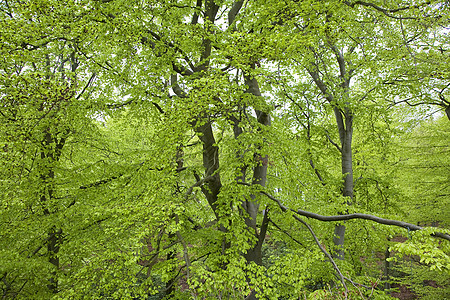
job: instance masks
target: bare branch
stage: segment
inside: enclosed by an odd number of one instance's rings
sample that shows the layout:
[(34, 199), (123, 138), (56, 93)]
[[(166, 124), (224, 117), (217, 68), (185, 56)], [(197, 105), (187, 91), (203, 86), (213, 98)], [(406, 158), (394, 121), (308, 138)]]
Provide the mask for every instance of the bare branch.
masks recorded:
[(338, 144), (333, 141), (329, 135), (329, 134), (326, 130), (326, 136), (328, 140), (329, 140), (331, 144), (335, 146), (338, 150), (338, 151), (342, 153), (342, 149)]
[(186, 92), (182, 90), (178, 83), (178, 79), (176, 74), (172, 74), (174, 75), (171, 75), (171, 83), (173, 92), (179, 97), (182, 98), (187, 98), (188, 96)]
[(189, 188), (186, 193), (186, 198), (190, 195), (195, 187), (199, 187), (203, 185), (206, 182), (214, 178), (212, 177), (214, 176), (208, 176), (200, 180), (198, 177), (198, 181)]
[(356, 1), (352, 3), (349, 2), (351, 1), (344, 1), (343, 3), (353, 8), (354, 8), (355, 5), (359, 5), (367, 7), (371, 7), (389, 17), (395, 19), (417, 19), (414, 17), (399, 17), (392, 15), (392, 13), (396, 13), (402, 11), (408, 10), (414, 8), (418, 8), (422, 6), (427, 5), (431, 3), (431, 1), (427, 1), (421, 4), (414, 5), (410, 6), (401, 7), (394, 9), (387, 9), (379, 6), (373, 3), (362, 1)]
[(76, 99), (79, 100), (82, 95), (83, 95), (87, 88), (89, 88), (89, 87), (92, 83), (95, 78), (96, 74), (94, 71), (89, 79), (87, 83), (82, 90), (79, 95), (77, 95)]
[[(342, 215), (329, 216), (325, 216), (314, 213), (308, 211), (300, 210), (295, 210), (287, 207), (282, 204), (280, 200), (267, 193), (261, 190), (260, 193), (264, 194), (270, 199), (274, 201), (278, 204), (282, 211), (291, 211), (301, 216), (316, 219), (321, 221), (328, 222), (342, 221), (354, 219), (361, 219), (370, 220), (375, 222), (381, 224), (400, 227), (407, 229), (411, 231), (417, 231), (425, 229), (424, 227), (401, 221), (381, 218), (373, 215), (358, 213)], [(450, 241), (450, 235), (440, 232), (433, 232), (432, 236), (441, 238)], [(433, 227), (437, 229), (439, 228)]]
[[(322, 185), (325, 186), (326, 184), (326, 183), (321, 175), (319, 171), (315, 166), (314, 162), (313, 162), (312, 158), (310, 158), (309, 163)], [(311, 156), (312, 156), (310, 151), (308, 150), (309, 153), (307, 153)]]
[(338, 275), (343, 286), (346, 292), (345, 297), (345, 299), (347, 299), (348, 291), (348, 289), (345, 283), (344, 277), (341, 272), (339, 268), (335, 262), (332, 257), (325, 249), (319, 241), (313, 230), (310, 225), (300, 218), (294, 215), (293, 217), (307, 227), (314, 239), (316, 243), (319, 248), (325, 255), (330, 261), (332, 263), (333, 267)]
[(298, 244), (302, 246), (303, 247), (305, 247), (301, 242), (296, 239), (290, 234), (286, 231), (281, 228), (275, 223), (270, 219), (269, 222), (273, 224), (276, 228), (285, 234)]

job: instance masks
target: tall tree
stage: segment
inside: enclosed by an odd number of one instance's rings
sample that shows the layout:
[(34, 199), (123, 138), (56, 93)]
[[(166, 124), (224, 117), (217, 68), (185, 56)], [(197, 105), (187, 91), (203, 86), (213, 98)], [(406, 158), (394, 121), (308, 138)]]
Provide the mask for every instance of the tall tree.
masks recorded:
[[(78, 109), (92, 80), (85, 82), (79, 79), (78, 69), (80, 61), (76, 54), (76, 42), (69, 40), (68, 35), (63, 35), (61, 27), (56, 23), (53, 33), (51, 26), (53, 22), (46, 14), (53, 8), (47, 3), (25, 3), (14, 1), (2, 2), (2, 54), (4, 58), (0, 70), (2, 103), (1, 115), (3, 152), (3, 172), (2, 188), (10, 191), (2, 196), (2, 230), (5, 234), (3, 245), (15, 245), (5, 254), (2, 274), (5, 287), (3, 292), (5, 296), (17, 297), (24, 288), (30, 293), (37, 289), (37, 294), (46, 297), (46, 292), (57, 293), (60, 264), (59, 251), (64, 238), (61, 222), (61, 214), (74, 203), (66, 195), (66, 188), (61, 186), (66, 174), (62, 170), (60, 160), (67, 141), (76, 130), (74, 124), (82, 124), (85, 111)], [(33, 279), (32, 269), (48, 270), (47, 275), (41, 272), (39, 280)], [(63, 21), (69, 17), (58, 10), (55, 14)], [(23, 272), (16, 273), (17, 263), (24, 266)], [(41, 286), (47, 286), (48, 290), (42, 289)]]

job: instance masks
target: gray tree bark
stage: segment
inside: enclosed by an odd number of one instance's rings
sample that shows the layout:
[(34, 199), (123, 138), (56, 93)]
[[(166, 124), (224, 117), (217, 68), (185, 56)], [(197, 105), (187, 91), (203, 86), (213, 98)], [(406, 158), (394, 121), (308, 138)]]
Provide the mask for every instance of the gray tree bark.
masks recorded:
[[(341, 190), (342, 194), (347, 200), (345, 205), (351, 205), (353, 198), (353, 192), (354, 188), (353, 179), (352, 141), (353, 127), (353, 115), (346, 99), (341, 99), (343, 104), (338, 105), (337, 100), (319, 74), (318, 65), (312, 64), (307, 70), (314, 82), (325, 98), (332, 106), (334, 111), (340, 142), (340, 146), (329, 138), (330, 142), (337, 148), (341, 155), (341, 172), (344, 181)], [(347, 71), (346, 64), (347, 64), (341, 51), (329, 42), (329, 46), (336, 58), (339, 68), (339, 77), (341, 82), (340, 87), (342, 90), (340, 94), (345, 98), (349, 98), (350, 82), (352, 70)], [(336, 249), (333, 253), (333, 257), (342, 260), (344, 259), (345, 224), (337, 224), (335, 227), (333, 241)]]

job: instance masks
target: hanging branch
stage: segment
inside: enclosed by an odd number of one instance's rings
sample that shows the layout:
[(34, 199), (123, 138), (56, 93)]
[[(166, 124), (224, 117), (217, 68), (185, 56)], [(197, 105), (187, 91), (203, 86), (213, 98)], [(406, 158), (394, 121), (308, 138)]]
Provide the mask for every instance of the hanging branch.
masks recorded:
[(331, 255), (327, 252), (318, 239), (310, 225), (300, 218), (294, 215), (293, 216), (293, 217), (307, 227), (314, 239), (316, 243), (319, 248), (325, 255), (330, 261), (338, 276), (345, 290), (345, 299), (348, 299), (348, 289), (345, 283), (344, 277), (339, 268), (333, 259)]

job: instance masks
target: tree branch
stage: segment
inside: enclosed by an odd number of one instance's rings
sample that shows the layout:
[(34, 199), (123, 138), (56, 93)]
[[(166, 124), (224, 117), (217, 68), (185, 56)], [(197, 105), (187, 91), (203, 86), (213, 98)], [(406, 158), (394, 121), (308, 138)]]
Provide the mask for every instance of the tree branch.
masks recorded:
[[(381, 218), (373, 215), (358, 213), (342, 215), (329, 216), (325, 216), (314, 213), (308, 211), (300, 210), (295, 210), (287, 207), (282, 204), (280, 200), (267, 193), (263, 191), (259, 191), (273, 201), (277, 202), (282, 211), (291, 211), (301, 216), (315, 219), (326, 222), (342, 221), (354, 219), (361, 219), (370, 220), (375, 222), (381, 224), (400, 227), (407, 229), (411, 231), (417, 231), (425, 229), (424, 227), (401, 221)], [(441, 238), (450, 241), (450, 235), (440, 232), (436, 232), (430, 235)]]
[(199, 187), (203, 185), (206, 182), (210, 180), (214, 179), (214, 177), (210, 175), (202, 179), (197, 179), (198, 181), (189, 188), (185, 194), (186, 199), (192, 192), (195, 187)]
[(327, 131), (326, 130), (326, 135), (327, 139), (331, 142), (330, 143), (336, 147), (338, 151), (342, 153), (342, 148), (336, 143), (332, 140)]
[(187, 93), (183, 90), (181, 88), (178, 83), (178, 79), (176, 74), (172, 74), (174, 75), (171, 75), (171, 84), (173, 92), (179, 97), (182, 98), (186, 98), (188, 97)]
[[(151, 35), (156, 41), (164, 43), (166, 46), (172, 49), (181, 54), (183, 58), (187, 63), (192, 70), (191, 70), (180, 65), (176, 65), (174, 60), (172, 63), (173, 70), (182, 75), (192, 75), (195, 68), (194, 64), (193, 64), (189, 58), (182, 50), (182, 49), (170, 42), (164, 41), (160, 35), (150, 30), (147, 30), (147, 33)], [(140, 39), (142, 43), (148, 43), (152, 49), (156, 49), (156, 43), (144, 36)], [(157, 52), (156, 56), (161, 56), (161, 54)]]
[(421, 4), (419, 4), (411, 6), (400, 7), (395, 9), (388, 9), (384, 8), (372, 3), (363, 1), (356, 1), (352, 3), (348, 1), (344, 1), (343, 3), (353, 8), (354, 8), (355, 5), (359, 5), (367, 7), (371, 7), (387, 16), (391, 18), (398, 19), (417, 19), (414, 17), (399, 17), (391, 15), (391, 13), (394, 13), (406, 10), (413, 8), (418, 8), (424, 5), (431, 4), (431, 1), (427, 1)]
[(400, 11), (407, 10), (413, 8), (418, 8), (424, 5), (431, 4), (431, 1), (427, 1), (421, 4), (422, 5), (419, 4), (411, 6), (400, 7), (395, 9), (386, 9), (378, 6), (372, 3), (370, 3), (363, 1), (356, 1), (353, 3), (348, 2), (350, 1), (344, 1), (345, 4), (353, 8), (356, 5), (369, 6), (374, 8), (375, 9), (384, 13), (384, 12), (389, 13), (395, 13)]
[(269, 218), (269, 222), (273, 225), (279, 230), (285, 234), (298, 244), (302, 246), (303, 247), (305, 247), (301, 242), (296, 239), (286, 231), (281, 228), (275, 223), (270, 219)]
[(92, 83), (96, 76), (96, 74), (97, 73), (93, 72), (87, 83), (82, 90), (79, 95), (76, 96), (76, 99), (79, 100), (82, 95), (83, 95), (87, 88), (89, 88), (89, 87)]
[(332, 257), (325, 249), (319, 241), (313, 230), (310, 225), (300, 218), (294, 215), (293, 216), (293, 217), (307, 227), (314, 239), (316, 243), (319, 248), (325, 255), (330, 261), (332, 263), (333, 267), (338, 275), (343, 286), (345, 290), (345, 299), (347, 299), (348, 295), (348, 289), (345, 283), (344, 277), (339, 268), (335, 262)]
[(228, 26), (231, 27), (242, 6), (244, 1), (240, 0), (234, 2), (232, 7), (228, 13)]

